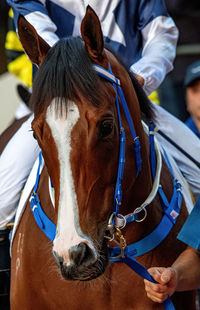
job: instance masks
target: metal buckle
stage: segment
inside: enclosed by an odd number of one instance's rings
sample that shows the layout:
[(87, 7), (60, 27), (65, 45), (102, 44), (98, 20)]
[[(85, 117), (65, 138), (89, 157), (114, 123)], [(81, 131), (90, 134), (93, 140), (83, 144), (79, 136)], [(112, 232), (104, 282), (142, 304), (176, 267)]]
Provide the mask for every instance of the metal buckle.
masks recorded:
[(115, 215), (115, 213), (112, 213), (108, 221), (107, 229), (105, 230), (109, 231), (110, 235), (111, 236), (104, 236), (104, 238), (108, 239), (109, 242), (113, 241), (115, 237), (114, 234), (114, 230), (113, 219)]
[(141, 208), (139, 207), (140, 208), (136, 208), (133, 213), (136, 214), (142, 211), (144, 211), (144, 215), (142, 219), (138, 219), (134, 220), (137, 222), (141, 222), (144, 221), (147, 215), (147, 211), (145, 207), (141, 210), (138, 212), (136, 211)]
[(127, 222), (125, 216), (124, 216), (121, 214), (117, 214), (116, 217), (123, 220), (123, 225), (119, 226), (114, 225), (118, 228), (121, 229), (123, 229), (125, 227)]

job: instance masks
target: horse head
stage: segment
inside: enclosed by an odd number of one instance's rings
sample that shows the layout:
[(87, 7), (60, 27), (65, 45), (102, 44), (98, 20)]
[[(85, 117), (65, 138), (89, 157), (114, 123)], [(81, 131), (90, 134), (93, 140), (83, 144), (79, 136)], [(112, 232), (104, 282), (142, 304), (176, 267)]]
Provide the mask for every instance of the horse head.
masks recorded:
[[(18, 24), (18, 30), (21, 41), (28, 56), (39, 68), (34, 82), (31, 103), (34, 109), (34, 119), (32, 123), (32, 127), (42, 152), (55, 193), (54, 200), (56, 228), (56, 234), (53, 244), (53, 254), (65, 279), (80, 280), (89, 280), (95, 278), (103, 273), (108, 263), (107, 232), (109, 219), (112, 214), (118, 168), (120, 141), (120, 132), (117, 109), (115, 102), (118, 95), (111, 82), (98, 75), (94, 68), (94, 64), (110, 72), (110, 66), (115, 77), (120, 80), (121, 86), (128, 105), (135, 132), (140, 137), (141, 153), (143, 164), (142, 174), (148, 179), (150, 170), (146, 156), (145, 138), (141, 123), (141, 115), (137, 97), (130, 76), (122, 65), (113, 54), (104, 48), (103, 36), (99, 19), (93, 10), (89, 6), (81, 25), (82, 40), (78, 38), (68, 38), (62, 39), (51, 48), (37, 33), (33, 27), (21, 15)], [(126, 136), (126, 163), (124, 168), (123, 191), (123, 204), (121, 212), (125, 214), (140, 205), (149, 191), (151, 180), (141, 193), (138, 189), (143, 181), (140, 174), (136, 183), (136, 163), (134, 159), (135, 154), (133, 148), (134, 141), (123, 111), (121, 111), (121, 120)], [(133, 194), (135, 197), (135, 207), (131, 201)]]

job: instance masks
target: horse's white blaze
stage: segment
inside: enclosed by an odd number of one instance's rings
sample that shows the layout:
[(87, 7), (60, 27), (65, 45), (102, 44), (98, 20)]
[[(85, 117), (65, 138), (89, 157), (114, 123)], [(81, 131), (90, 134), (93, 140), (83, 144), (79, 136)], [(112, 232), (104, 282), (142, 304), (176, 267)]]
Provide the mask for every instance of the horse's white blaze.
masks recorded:
[(48, 107), (46, 115), (46, 120), (51, 130), (52, 135), (56, 144), (58, 153), (58, 157), (60, 165), (60, 191), (58, 216), (56, 236), (53, 245), (53, 250), (57, 252), (57, 254), (63, 258), (66, 264), (70, 263), (68, 250), (72, 247), (82, 242), (86, 243), (89, 247), (94, 248), (92, 241), (82, 233), (79, 224), (79, 220), (77, 200), (71, 168), (70, 162), (71, 140), (71, 133), (79, 118), (79, 111), (74, 102), (70, 101), (68, 103), (67, 117), (58, 115), (56, 114), (55, 101), (54, 99), (49, 107)]

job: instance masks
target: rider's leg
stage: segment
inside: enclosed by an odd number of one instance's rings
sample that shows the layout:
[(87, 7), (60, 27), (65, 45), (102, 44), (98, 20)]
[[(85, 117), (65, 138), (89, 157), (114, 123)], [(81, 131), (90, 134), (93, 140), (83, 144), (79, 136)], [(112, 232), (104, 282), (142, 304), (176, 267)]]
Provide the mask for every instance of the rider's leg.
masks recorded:
[(33, 137), (31, 130), (31, 122), (34, 116), (30, 116), (28, 120), (22, 124), (22, 125), (9, 142), (0, 156), (0, 304), (2, 305), (2, 309), (9, 309), (9, 271), (10, 267), (9, 246), (8, 230), (6, 228), (8, 223), (14, 219), (21, 192), (32, 167), (39, 153), (39, 148), (37, 142)]
[(39, 148), (37, 142), (33, 137), (31, 130), (31, 123), (33, 116), (30, 116), (28, 120), (22, 124), (20, 128), (9, 142), (1, 155), (0, 160), (0, 230), (4, 230), (8, 222), (14, 218), (21, 192), (32, 167), (34, 162), (39, 154)]
[[(156, 114), (156, 119), (155, 123), (157, 127), (176, 143), (185, 151), (189, 154), (198, 162), (200, 161), (200, 140), (185, 124), (169, 113), (160, 106), (154, 105), (155, 110)], [(156, 137), (160, 143), (174, 159), (182, 173), (186, 179), (190, 186), (191, 190), (196, 200), (199, 195), (200, 191), (200, 183), (199, 181), (200, 169), (189, 159), (174, 146), (159, 134), (156, 134)]]
[(0, 156), (0, 299), (1, 309), (5, 310), (9, 309), (9, 271), (10, 267), (9, 246), (8, 231), (6, 228), (8, 223), (14, 219), (21, 192), (32, 167), (39, 153), (39, 148), (37, 142), (33, 137), (31, 130), (31, 122), (33, 117), (31, 116), (20, 128), (11, 139)]

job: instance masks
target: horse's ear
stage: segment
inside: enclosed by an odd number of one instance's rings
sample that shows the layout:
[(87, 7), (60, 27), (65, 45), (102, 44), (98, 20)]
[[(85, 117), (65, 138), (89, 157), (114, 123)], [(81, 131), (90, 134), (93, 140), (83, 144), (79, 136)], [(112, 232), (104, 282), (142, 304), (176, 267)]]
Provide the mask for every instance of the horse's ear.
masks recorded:
[(20, 15), (18, 19), (18, 34), (23, 47), (28, 56), (33, 63), (39, 66), (40, 66), (50, 47), (37, 33), (35, 29), (24, 17)]
[(86, 11), (86, 13), (82, 21), (81, 26), (81, 33), (83, 40), (84, 40), (86, 49), (89, 55), (92, 59), (102, 61), (103, 57), (104, 42), (102, 33), (101, 26), (99, 19), (94, 10), (88, 5)]

